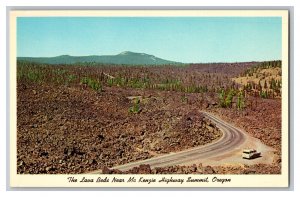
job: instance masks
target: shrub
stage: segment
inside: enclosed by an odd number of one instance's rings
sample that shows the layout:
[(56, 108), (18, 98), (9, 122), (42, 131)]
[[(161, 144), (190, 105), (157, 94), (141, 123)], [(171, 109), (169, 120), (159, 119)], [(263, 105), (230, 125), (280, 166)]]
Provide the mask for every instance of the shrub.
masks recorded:
[(85, 84), (91, 88), (96, 91), (102, 91), (102, 87), (101, 83), (97, 80), (87, 77), (83, 77), (81, 80), (81, 83), (84, 84)]
[(260, 97), (265, 99), (268, 98), (268, 92), (266, 91), (262, 91), (264, 90), (260, 91), (260, 94), (259, 92)]
[(29, 80), (34, 82), (38, 82), (42, 80), (42, 76), (43, 76), (41, 72), (42, 71), (36, 70), (28, 70), (27, 75), (26, 75)]
[(134, 105), (133, 106), (129, 108), (129, 112), (132, 113), (134, 113), (135, 114), (140, 112), (141, 111), (140, 106), (140, 101), (137, 97), (134, 101)]
[(108, 78), (107, 81), (109, 87), (110, 85), (110, 87), (114, 85), (114, 79), (112, 78)]
[(184, 96), (181, 96), (181, 101), (183, 102), (187, 102), (188, 101), (188, 97), (187, 99), (186, 95), (182, 95)]
[(67, 82), (67, 84), (71, 83), (76, 80), (76, 76), (71, 74), (67, 76), (66, 84)]

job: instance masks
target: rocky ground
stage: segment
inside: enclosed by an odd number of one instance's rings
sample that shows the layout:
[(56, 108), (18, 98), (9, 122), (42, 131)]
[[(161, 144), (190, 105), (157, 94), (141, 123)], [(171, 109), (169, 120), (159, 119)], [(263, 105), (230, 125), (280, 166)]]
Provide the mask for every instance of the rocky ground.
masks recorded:
[(242, 111), (234, 111), (230, 109), (218, 108), (212, 108), (210, 111), (225, 120), (243, 129), (252, 136), (261, 140), (263, 143), (276, 149), (279, 155), (281, 154), (281, 141), (282, 137), (281, 128), (281, 99), (262, 99), (251, 97), (249, 97), (247, 103), (247, 108)]
[[(281, 99), (267, 99), (248, 97), (245, 110), (239, 110), (232, 108), (220, 108), (217, 103), (218, 95), (212, 92), (202, 93), (186, 93), (171, 91), (147, 90), (105, 86), (103, 92), (97, 92), (82, 84), (70, 85), (56, 85), (44, 83), (33, 83), (18, 81), (17, 92), (17, 167), (18, 173), (33, 174), (50, 174), (81, 173), (102, 169), (108, 173), (125, 173), (116, 171), (109, 171), (110, 167), (148, 158), (167, 153), (174, 152), (209, 143), (221, 137), (221, 132), (198, 111), (202, 110), (210, 112), (244, 130), (254, 137), (260, 139), (263, 143), (276, 149), (279, 158), (271, 165), (261, 164), (253, 165), (201, 167), (196, 166), (171, 166), (166, 168), (150, 169), (146, 166), (133, 169), (127, 173), (138, 173), (145, 171), (152, 173), (200, 173), (207, 174), (211, 173), (222, 174), (247, 174), (251, 173), (268, 174), (281, 173)], [(139, 110), (131, 114), (130, 110), (133, 106), (139, 97)]]
[(150, 165), (142, 165), (133, 168), (127, 171), (122, 171), (114, 169), (110, 169), (106, 167), (103, 168), (103, 174), (281, 174), (281, 168), (279, 164), (268, 165), (264, 164), (249, 165), (219, 166), (204, 166), (203, 167), (201, 163), (197, 165), (196, 164), (189, 166), (174, 166), (155, 168), (151, 168)]
[[(94, 170), (123, 164), (134, 161), (147, 159), (156, 155), (183, 150), (192, 147), (209, 143), (221, 137), (221, 132), (198, 111), (203, 106), (215, 105), (213, 101), (206, 100), (203, 105), (203, 98), (196, 94), (187, 95), (182, 93), (157, 91), (147, 91), (113, 87), (106, 87), (103, 92), (97, 92), (82, 85), (74, 86), (58, 86), (33, 83), (20, 83), (17, 88), (17, 167), (18, 173), (35, 174), (82, 173)], [(133, 106), (137, 95), (140, 101), (138, 113), (130, 113), (129, 109)]]

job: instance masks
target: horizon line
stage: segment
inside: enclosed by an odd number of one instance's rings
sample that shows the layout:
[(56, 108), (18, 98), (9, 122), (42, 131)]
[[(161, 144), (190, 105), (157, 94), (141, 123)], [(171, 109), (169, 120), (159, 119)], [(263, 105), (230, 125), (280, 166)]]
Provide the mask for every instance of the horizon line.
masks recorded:
[(205, 62), (189, 62), (183, 63), (185, 62), (180, 62), (163, 58), (164, 57), (159, 57), (155, 55), (146, 53), (144, 52), (136, 52), (127, 50), (113, 55), (104, 54), (100, 54), (96, 55), (97, 54), (85, 55), (74, 55), (66, 54), (51, 56), (17, 56), (17, 58), (52, 58), (64, 56), (77, 57), (81, 57), (98, 56), (116, 56), (121, 54), (125, 52), (127, 52), (141, 54), (151, 55), (156, 57), (162, 59), (179, 63), (186, 64), (201, 64), (218, 63), (240, 63), (255, 62), (259, 62), (276, 61), (282, 61), (282, 59), (263, 60), (259, 60), (237, 61), (223, 61)]

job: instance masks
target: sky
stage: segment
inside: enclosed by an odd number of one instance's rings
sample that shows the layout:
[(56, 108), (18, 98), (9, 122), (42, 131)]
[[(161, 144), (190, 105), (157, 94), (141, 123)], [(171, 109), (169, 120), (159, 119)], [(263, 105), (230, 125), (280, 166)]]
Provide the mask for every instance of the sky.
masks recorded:
[(19, 17), (17, 20), (17, 57), (52, 57), (62, 55), (82, 56), (89, 55), (115, 55), (125, 51), (137, 52), (150, 54), (164, 59), (186, 63), (223, 62), (237, 62), (254, 61), (277, 60), (281, 59), (282, 42), (281, 17)]

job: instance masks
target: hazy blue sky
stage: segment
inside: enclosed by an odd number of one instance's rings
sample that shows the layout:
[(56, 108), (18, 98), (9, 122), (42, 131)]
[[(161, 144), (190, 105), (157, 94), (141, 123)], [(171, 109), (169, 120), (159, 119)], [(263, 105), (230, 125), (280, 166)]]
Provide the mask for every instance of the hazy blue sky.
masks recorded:
[(114, 18), (110, 17), (96, 17), (92, 18), (88, 17), (41, 17), (37, 18), (31, 17), (23, 17), (17, 19), (17, 56), (42, 57), (49, 57), (68, 54), (76, 56), (83, 55), (114, 55), (124, 51), (131, 51), (151, 54), (161, 58), (171, 60), (188, 63), (189, 62), (230, 62), (281, 59), (281, 17), (177, 17), (173, 18), (145, 17), (140, 18), (134, 17), (128, 17), (124, 18), (118, 17)]

